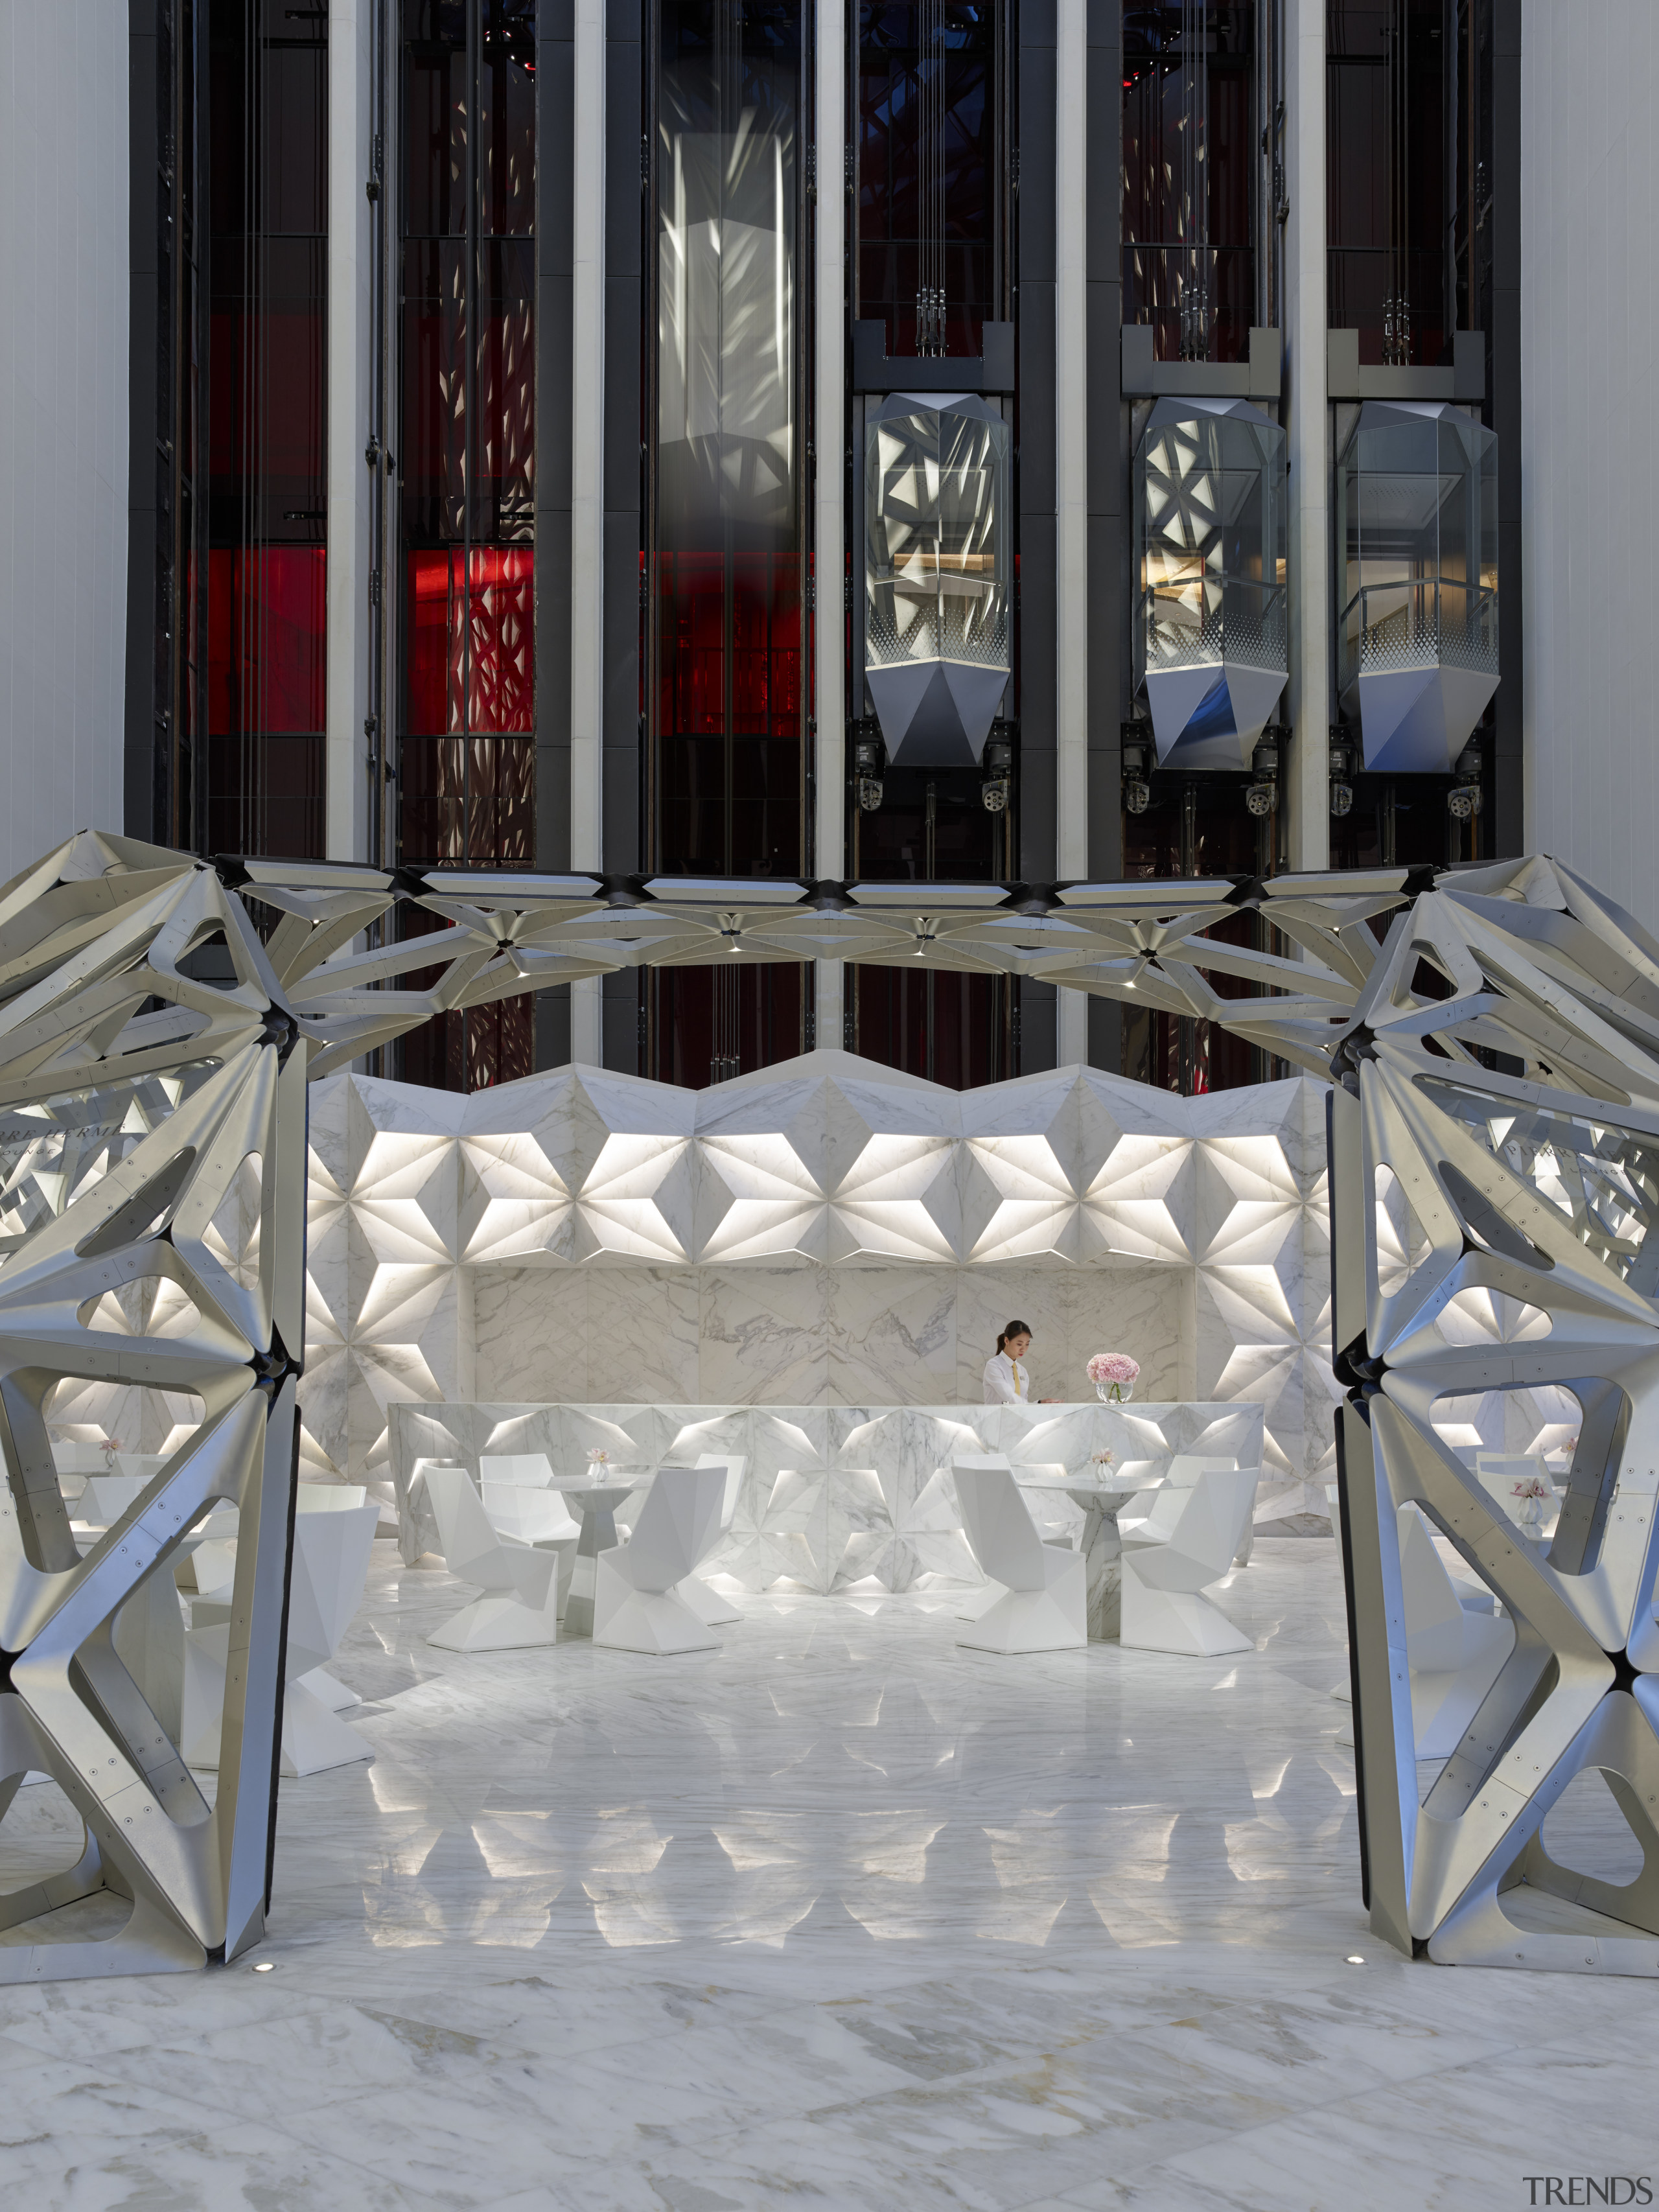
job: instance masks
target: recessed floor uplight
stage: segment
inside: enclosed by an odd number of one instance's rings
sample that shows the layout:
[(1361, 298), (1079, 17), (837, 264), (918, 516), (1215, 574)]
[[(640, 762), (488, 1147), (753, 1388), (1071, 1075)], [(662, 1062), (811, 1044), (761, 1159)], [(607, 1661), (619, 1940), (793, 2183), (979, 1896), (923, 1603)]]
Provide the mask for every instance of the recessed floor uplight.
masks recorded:
[(275, 1970), (275, 1961), (262, 1961), (254, 1963), (251, 1969), (252, 1972), (259, 1974), (268, 1973)]
[(1363, 1966), (1365, 1962), (1364, 1956), (1358, 1954), (1349, 1954), (1345, 1962), (1355, 1966)]

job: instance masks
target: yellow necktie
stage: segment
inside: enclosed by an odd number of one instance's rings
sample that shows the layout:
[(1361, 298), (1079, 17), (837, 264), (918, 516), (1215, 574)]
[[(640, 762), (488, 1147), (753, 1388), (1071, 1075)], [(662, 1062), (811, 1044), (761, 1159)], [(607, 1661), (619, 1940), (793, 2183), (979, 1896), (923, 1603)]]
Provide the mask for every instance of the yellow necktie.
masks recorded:
[(1010, 1358), (1015, 1383), (1016, 1399), (1018, 1397), (1023, 1380), (1017, 1361)]

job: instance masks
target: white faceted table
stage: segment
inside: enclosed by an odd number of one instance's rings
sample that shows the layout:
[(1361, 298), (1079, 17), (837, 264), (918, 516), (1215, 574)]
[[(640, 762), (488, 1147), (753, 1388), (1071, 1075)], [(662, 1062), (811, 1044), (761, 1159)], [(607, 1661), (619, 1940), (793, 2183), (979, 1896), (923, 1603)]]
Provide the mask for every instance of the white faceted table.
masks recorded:
[(650, 1477), (648, 1471), (632, 1472), (627, 1481), (555, 1485), (580, 1522), (580, 1532), (562, 1624), (564, 1637), (592, 1637), (598, 1553), (617, 1546), (615, 1510)]
[(1079, 1547), (1085, 1558), (1088, 1592), (1088, 1635), (1092, 1641), (1115, 1638), (1120, 1633), (1121, 1592), (1121, 1541), (1118, 1523), (1119, 1513), (1135, 1498), (1161, 1487), (1161, 1478), (1154, 1475), (1134, 1482), (1098, 1482), (1067, 1474), (1015, 1473), (1022, 1490), (1062, 1493), (1085, 1511), (1085, 1524)]

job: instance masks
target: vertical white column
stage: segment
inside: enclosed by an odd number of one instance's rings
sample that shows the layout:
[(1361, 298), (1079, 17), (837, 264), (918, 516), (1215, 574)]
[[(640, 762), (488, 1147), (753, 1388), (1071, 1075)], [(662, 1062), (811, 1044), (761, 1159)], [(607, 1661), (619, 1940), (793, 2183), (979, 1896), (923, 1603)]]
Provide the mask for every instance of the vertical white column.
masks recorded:
[[(603, 658), (605, 328), (605, 14), (604, 0), (576, 0), (574, 43), (573, 399), (571, 592), (570, 862), (574, 871), (602, 867)], [(572, 1060), (597, 1066), (602, 1060), (600, 982), (592, 977), (572, 984)]]
[[(1087, 351), (1086, 177), (1087, 0), (1058, 0), (1056, 68), (1056, 283), (1055, 300), (1057, 500), (1057, 866), (1060, 878), (1081, 878), (1088, 873), (1088, 737)], [(1088, 997), (1085, 993), (1062, 989), (1058, 994), (1057, 1058), (1061, 1066), (1087, 1063)]]
[(1290, 861), (1292, 868), (1321, 869), (1329, 864), (1329, 508), (1331, 471), (1327, 374), (1325, 0), (1287, 0), (1285, 23), (1288, 220), (1285, 251), (1290, 539), (1289, 678), (1285, 714), (1293, 732), (1285, 792)]
[[(817, 604), (814, 709), (816, 726), (815, 848), (817, 877), (840, 880), (846, 871), (844, 600), (844, 454), (847, 434), (845, 179), (847, 30), (844, 0), (818, 0), (815, 133), (817, 187), (814, 536)], [(845, 963), (822, 960), (816, 964), (816, 1036), (818, 1047), (840, 1049), (843, 1041)]]
[(332, 0), (329, 21), (326, 426), (325, 850), (331, 860), (354, 860), (367, 857), (366, 740), (363, 731), (369, 684), (368, 581), (372, 548), (371, 520), (376, 479), (363, 459), (370, 418), (374, 343), (372, 214), (365, 187), (371, 173), (372, 9), (368, 0)]

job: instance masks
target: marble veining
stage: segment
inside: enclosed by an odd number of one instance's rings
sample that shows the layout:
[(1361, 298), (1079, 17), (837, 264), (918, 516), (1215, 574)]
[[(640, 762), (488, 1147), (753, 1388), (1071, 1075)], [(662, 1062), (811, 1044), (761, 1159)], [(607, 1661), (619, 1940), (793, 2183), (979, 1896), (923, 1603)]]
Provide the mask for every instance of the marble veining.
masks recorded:
[[(1257, 1647), (1224, 1662), (1168, 1658), (1106, 1646), (1007, 1662), (957, 1650), (946, 1595), (745, 1597), (718, 1651), (673, 1664), (568, 1644), (542, 1653), (468, 1657), (433, 1650), (423, 1635), (467, 1594), (439, 1568), (404, 1569), (385, 1542), (335, 1671), (368, 1702), (353, 1715), (374, 1762), (282, 1785), (269, 1959), (276, 1970), (0, 1991), (6, 2190), (20, 2204), (366, 2207), (375, 2212), (768, 2212), (796, 2199), (836, 2212), (1376, 2212), (1526, 2204), (1526, 2173), (1650, 2172), (1648, 1990), (1525, 1973), (1454, 1973), (1389, 1954), (1367, 1933), (1358, 1893), (1352, 1754), (1341, 1747), (1344, 1607), (1333, 1545), (1267, 1540), (1221, 1595)], [(33, 1808), (37, 1856), (52, 1823)]]

